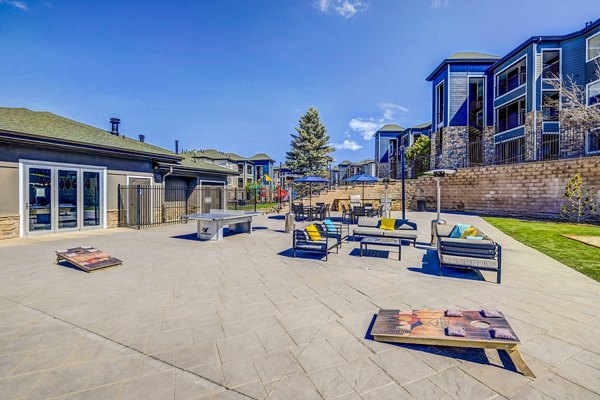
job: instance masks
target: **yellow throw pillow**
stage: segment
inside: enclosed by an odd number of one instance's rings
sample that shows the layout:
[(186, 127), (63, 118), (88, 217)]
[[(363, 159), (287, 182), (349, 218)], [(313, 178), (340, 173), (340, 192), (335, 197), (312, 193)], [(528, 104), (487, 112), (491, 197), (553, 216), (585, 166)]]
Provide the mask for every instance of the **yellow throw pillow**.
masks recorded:
[(461, 239), (463, 239), (469, 236), (476, 236), (477, 234), (477, 229), (473, 227), (470, 227), (464, 231), (461, 237)]
[(385, 230), (395, 230), (395, 224), (396, 220), (394, 219), (383, 218), (381, 221), (379, 228)]
[(314, 224), (313, 224), (306, 227), (306, 230), (309, 236), (310, 240), (315, 241), (321, 240), (321, 236), (317, 228)]

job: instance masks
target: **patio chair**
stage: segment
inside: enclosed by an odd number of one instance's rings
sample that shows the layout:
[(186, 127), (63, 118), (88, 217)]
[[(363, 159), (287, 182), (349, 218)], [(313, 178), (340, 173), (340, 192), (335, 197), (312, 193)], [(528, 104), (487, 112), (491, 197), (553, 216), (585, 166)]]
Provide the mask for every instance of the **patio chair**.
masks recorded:
[(361, 206), (356, 206), (358, 207), (353, 207), (352, 212), (353, 221), (357, 221), (359, 217), (364, 217), (368, 216), (366, 208)]
[(325, 213), (327, 218), (331, 218), (331, 206), (330, 204), (326, 204), (325, 209)]
[(327, 228), (326, 224), (323, 222), (314, 223), (319, 231), (322, 237), (326, 236), (336, 240), (339, 247), (341, 247), (343, 240), (349, 238), (349, 226), (339, 223), (332, 223), (335, 227), (335, 232), (334, 232)]
[(373, 207), (373, 203), (365, 203), (364, 202), (363, 207), (367, 208), (371, 208)]
[(304, 206), (301, 204), (292, 204), (293, 213), (295, 216), (295, 220), (297, 221), (304, 220), (306, 219), (306, 215), (304, 210)]
[(325, 261), (327, 261), (330, 250), (335, 249), (337, 254), (339, 251), (338, 241), (336, 239), (332, 239), (327, 235), (321, 238), (321, 240), (311, 240), (305, 229), (298, 229), (293, 231), (293, 256), (295, 259), (297, 251), (303, 251), (307, 252), (320, 253), (325, 255)]
[(326, 218), (326, 208), (324, 203), (320, 203), (319, 205), (318, 203), (318, 207), (315, 211), (315, 216), (322, 220)]
[(351, 221), (353, 220), (352, 213), (352, 211), (347, 209), (345, 205), (343, 204), (341, 204), (342, 216), (341, 215), (342, 222), (347, 219), (348, 219)]
[(368, 213), (370, 217), (381, 217), (383, 212), (383, 205), (380, 205), (380, 206), (376, 208), (372, 208)]

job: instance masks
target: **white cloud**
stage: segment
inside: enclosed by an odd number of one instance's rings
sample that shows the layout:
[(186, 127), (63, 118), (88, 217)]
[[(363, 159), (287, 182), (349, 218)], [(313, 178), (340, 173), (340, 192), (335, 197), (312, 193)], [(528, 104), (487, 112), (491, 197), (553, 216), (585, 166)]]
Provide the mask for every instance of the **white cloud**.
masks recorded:
[(430, 8), (435, 9), (443, 8), (448, 6), (448, 0), (432, 0), (432, 2)]
[(335, 149), (340, 150), (350, 150), (354, 151), (358, 150), (362, 148), (362, 146), (358, 144), (354, 141), (344, 140), (343, 143), (339, 144), (334, 143), (332, 144)]
[(26, 3), (22, 1), (18, 0), (0, 0), (0, 4), (4, 4), (13, 7), (24, 11), (28, 11), (28, 7)]
[(397, 111), (404, 112), (408, 112), (408, 108), (404, 107), (404, 106), (393, 103), (382, 103), (378, 106), (383, 110), (383, 118), (387, 120), (390, 120), (394, 118), (395, 114)]
[(377, 130), (380, 124), (372, 119), (366, 120), (359, 118), (352, 118), (349, 123), (349, 128), (354, 131), (358, 132), (362, 135), (363, 139), (368, 140), (372, 139), (373, 135)]
[(341, 16), (345, 19), (349, 19), (358, 13), (363, 11), (367, 9), (368, 4), (361, 0), (317, 0), (314, 5), (322, 12), (328, 13), (333, 12)]

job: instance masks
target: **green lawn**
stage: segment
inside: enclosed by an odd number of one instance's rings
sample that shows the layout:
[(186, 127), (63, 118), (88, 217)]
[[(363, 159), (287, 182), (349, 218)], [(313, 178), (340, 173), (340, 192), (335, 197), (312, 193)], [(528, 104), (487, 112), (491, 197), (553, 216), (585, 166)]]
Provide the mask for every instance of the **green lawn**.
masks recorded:
[(600, 227), (565, 223), (545, 222), (528, 221), (506, 218), (485, 217), (485, 220), (513, 238), (527, 245), (600, 282), (600, 248), (593, 247), (562, 236), (560, 234), (570, 234), (590, 236), (600, 236)]

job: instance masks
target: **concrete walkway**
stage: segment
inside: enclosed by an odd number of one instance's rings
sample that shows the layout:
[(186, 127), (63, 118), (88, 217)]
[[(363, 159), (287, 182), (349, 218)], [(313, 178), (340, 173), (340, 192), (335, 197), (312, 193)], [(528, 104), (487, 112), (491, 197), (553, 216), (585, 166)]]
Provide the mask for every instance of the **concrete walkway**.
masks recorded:
[[(477, 226), (504, 246), (503, 285), (494, 284), (496, 276), (447, 270), (448, 276), (438, 277), (436, 255), (428, 245), (430, 213), (413, 213), (408, 216), (420, 225), (419, 244), (402, 248), (402, 261), (382, 250), (360, 259), (355, 243), (344, 244), (338, 255), (332, 254), (326, 264), (312, 256), (291, 259), (291, 237), (282, 232), (284, 220), (264, 216), (257, 219), (253, 235), (240, 234), (210, 243), (196, 241), (194, 224), (142, 230), (93, 231), (0, 242), (0, 398), (5, 399), (248, 399), (539, 399), (599, 399), (600, 389), (600, 284), (509, 238), (476, 216), (446, 215), (448, 222), (463, 221)], [(538, 378), (530, 379), (516, 372), (507, 355), (489, 351), (390, 345), (376, 342), (365, 336), (376, 312), (381, 308), (442, 309), (450, 307), (476, 309), (486, 307), (502, 310), (523, 342), (522, 353)], [(55, 249), (91, 244), (125, 261), (123, 266), (90, 274), (62, 265), (53, 265)]]

